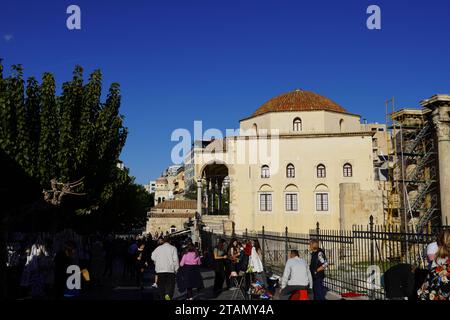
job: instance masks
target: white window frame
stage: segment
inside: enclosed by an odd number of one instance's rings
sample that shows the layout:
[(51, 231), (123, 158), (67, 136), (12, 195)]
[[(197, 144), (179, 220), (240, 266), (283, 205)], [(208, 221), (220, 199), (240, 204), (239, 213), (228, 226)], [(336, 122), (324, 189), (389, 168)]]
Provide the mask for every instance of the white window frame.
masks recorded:
[[(343, 170), (343, 177), (345, 178), (349, 178), (353, 177), (353, 165), (351, 163), (347, 162), (342, 166)], [(347, 164), (350, 168), (350, 175), (346, 175), (346, 168)]]
[[(325, 179), (327, 176), (327, 172), (326, 165), (322, 163), (321, 163), (316, 166), (316, 177), (319, 179)], [(320, 176), (319, 175), (319, 170), (324, 172), (322, 176), (322, 172)], [(319, 168), (320, 166), (320, 170)]]
[[(273, 196), (272, 192), (259, 192), (258, 195), (258, 205), (259, 211), (265, 213), (269, 213), (273, 211)], [(263, 195), (266, 199), (265, 200), (264, 207), (265, 205), (265, 210), (263, 210), (262, 203), (262, 199)], [(269, 202), (267, 201), (268, 197), (270, 199)], [(271, 206), (270, 207), (270, 208), (267, 207)]]
[(268, 165), (264, 165), (262, 166), (261, 167), (261, 178), (264, 179), (270, 178), (270, 167)]
[(297, 117), (293, 121), (293, 132), (301, 132), (302, 130), (302, 119)]
[[(319, 213), (329, 213), (330, 211), (330, 196), (329, 192), (325, 191), (318, 191), (314, 193), (314, 203), (315, 211)], [(326, 195), (326, 209), (323, 209), (324, 205), (323, 204), (323, 199), (321, 200), (321, 204), (322, 202), (320, 209), (318, 206), (318, 196), (321, 195)]]
[[(295, 170), (295, 166), (291, 163), (289, 163), (286, 167), (286, 178), (295, 178), (295, 174), (296, 174)], [(292, 176), (289, 175), (289, 171), (292, 171)]]
[[(300, 211), (299, 210), (299, 196), (298, 192), (290, 192), (288, 191), (284, 193), (284, 202), (285, 212), (291, 213)], [(288, 196), (295, 196), (295, 202), (292, 202), (293, 206), (290, 208), (288, 208)]]

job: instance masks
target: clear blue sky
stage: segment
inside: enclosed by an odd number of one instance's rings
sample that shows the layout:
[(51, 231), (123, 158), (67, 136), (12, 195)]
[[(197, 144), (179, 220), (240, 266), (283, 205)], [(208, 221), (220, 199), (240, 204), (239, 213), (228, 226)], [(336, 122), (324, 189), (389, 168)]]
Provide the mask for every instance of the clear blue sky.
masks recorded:
[[(39, 76), (45, 71), (53, 71), (59, 83), (69, 79), (74, 64), (81, 64), (88, 73), (97, 67), (103, 71), (105, 88), (114, 80), (121, 84), (123, 97), (122, 108), (130, 132), (122, 158), (140, 184), (156, 178), (171, 161), (170, 152), (175, 143), (170, 141), (171, 132), (177, 128), (193, 129), (193, 120), (202, 120), (204, 128), (238, 128), (238, 120), (249, 115), (260, 105), (275, 95), (297, 88), (311, 90), (329, 97), (349, 110), (371, 121), (383, 122), (385, 117), (384, 100), (395, 95), (399, 107), (416, 107), (420, 100), (433, 94), (450, 92), (450, 0), (413, 1), (409, 0), (331, 0), (327, 1), (243, 0), (130, 0), (126, 1), (72, 0), (38, 1), (2, 0), (0, 7), (0, 57), (5, 58), (5, 64), (23, 63), (27, 75)], [(66, 27), (66, 7), (71, 4), (80, 5), (82, 14), (82, 31), (69, 31)], [(366, 28), (366, 8), (371, 4), (380, 5), (382, 15), (382, 30), (371, 31)]]

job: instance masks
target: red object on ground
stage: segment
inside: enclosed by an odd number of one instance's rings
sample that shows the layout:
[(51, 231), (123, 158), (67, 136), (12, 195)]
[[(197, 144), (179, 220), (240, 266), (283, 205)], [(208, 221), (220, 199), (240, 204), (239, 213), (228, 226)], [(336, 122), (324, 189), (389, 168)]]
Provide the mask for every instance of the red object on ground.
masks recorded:
[(353, 292), (345, 292), (347, 293), (343, 293), (342, 292), (341, 297), (345, 298), (349, 298), (358, 297), (365, 296), (367, 295)]
[(289, 300), (309, 300), (308, 293), (308, 291), (306, 290), (296, 290), (298, 291), (294, 291), (290, 296)]

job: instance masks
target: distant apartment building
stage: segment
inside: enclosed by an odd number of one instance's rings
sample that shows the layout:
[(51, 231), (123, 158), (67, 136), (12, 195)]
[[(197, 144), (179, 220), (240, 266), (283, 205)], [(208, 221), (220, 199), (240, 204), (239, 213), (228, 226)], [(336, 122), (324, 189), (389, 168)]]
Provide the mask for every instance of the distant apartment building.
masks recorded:
[(158, 178), (155, 182), (155, 195), (154, 199), (156, 205), (163, 202), (167, 200), (184, 199), (183, 195), (185, 190), (185, 173), (184, 166), (180, 165), (171, 165), (163, 172), (162, 176)]
[(195, 178), (199, 173), (195, 171), (199, 168), (195, 164), (195, 154), (201, 154), (204, 148), (209, 145), (213, 141), (208, 141), (202, 140), (204, 141), (196, 141), (192, 144), (192, 148), (190, 150), (186, 155), (184, 159), (184, 180), (186, 189), (191, 189), (196, 187)]
[(183, 166), (181, 165), (171, 165), (164, 171), (163, 175), (166, 176), (176, 176), (178, 172)]
[(148, 184), (144, 185), (144, 186), (145, 189), (148, 193), (153, 194), (156, 192), (156, 181), (150, 181)]

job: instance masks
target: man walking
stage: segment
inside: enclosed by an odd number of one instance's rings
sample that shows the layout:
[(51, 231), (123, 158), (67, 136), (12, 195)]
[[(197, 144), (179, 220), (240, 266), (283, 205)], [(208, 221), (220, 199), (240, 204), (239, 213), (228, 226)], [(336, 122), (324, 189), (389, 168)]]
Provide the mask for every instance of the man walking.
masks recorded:
[(313, 286), (314, 300), (325, 300), (326, 290), (323, 283), (325, 276), (325, 272), (324, 272), (328, 265), (327, 258), (326, 260), (325, 252), (319, 246), (319, 241), (315, 239), (310, 241), (311, 258), (310, 269), (313, 279)]
[(177, 250), (172, 244), (171, 246), (169, 236), (162, 239), (162, 244), (155, 249), (152, 254), (151, 257), (155, 264), (155, 270), (157, 278), (156, 283), (160, 291), (162, 298), (166, 300), (171, 300), (174, 294), (175, 285), (176, 279), (176, 273), (179, 268), (179, 262)]
[(289, 300), (291, 294), (296, 291), (301, 290), (308, 290), (308, 288), (313, 289), (313, 281), (311, 273), (305, 260), (299, 257), (299, 253), (298, 250), (291, 250), (290, 257), (286, 263), (285, 269), (282, 277), (281, 292), (280, 300)]

